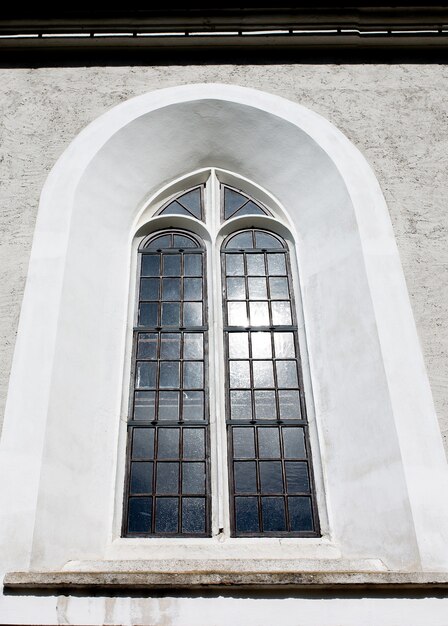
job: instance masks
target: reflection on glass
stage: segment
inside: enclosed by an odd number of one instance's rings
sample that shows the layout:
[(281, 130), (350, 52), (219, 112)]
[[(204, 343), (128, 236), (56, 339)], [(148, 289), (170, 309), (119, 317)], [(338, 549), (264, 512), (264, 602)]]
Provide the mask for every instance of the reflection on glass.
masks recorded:
[(272, 319), (273, 325), (291, 325), (292, 323), (291, 310), (290, 301), (275, 301), (271, 303), (272, 311)]
[(187, 327), (194, 326), (202, 326), (202, 302), (185, 302), (183, 312), (183, 325)]
[(286, 275), (285, 254), (279, 254), (273, 253), (267, 255), (268, 259), (268, 271), (270, 275)]
[(160, 274), (160, 256), (151, 254), (142, 254), (142, 260), (141, 273), (142, 277), (158, 277)]
[(248, 286), (249, 298), (253, 300), (267, 300), (266, 278), (250, 277), (248, 279)]
[(155, 391), (136, 391), (134, 398), (134, 412), (133, 416), (134, 420), (153, 420), (155, 415)]
[(253, 361), (253, 383), (255, 388), (274, 387), (273, 369), (271, 361)]
[(275, 332), (274, 336), (275, 354), (277, 358), (289, 358), (287, 357), (295, 358), (294, 336), (292, 332)]
[(202, 254), (184, 254), (184, 276), (202, 276)]
[(255, 415), (257, 420), (262, 419), (268, 419), (275, 420), (277, 417), (276, 405), (275, 400), (275, 391), (254, 391), (255, 401)]
[(201, 218), (201, 196), (200, 189), (196, 188), (188, 192), (177, 198), (178, 201), (186, 208), (190, 211), (193, 216), (199, 219)]
[(173, 420), (177, 421), (179, 418), (179, 393), (175, 391), (160, 391), (159, 394), (159, 403), (158, 416), (159, 420)]
[(285, 388), (294, 388), (298, 386), (297, 369), (296, 361), (277, 361), (276, 365), (278, 386)]
[(182, 498), (182, 532), (187, 533), (194, 533), (201, 534), (205, 533), (206, 528), (205, 519), (205, 500), (202, 498)]
[(264, 254), (259, 254), (256, 253), (252, 254), (248, 254), (246, 258), (247, 264), (247, 274), (256, 276), (265, 275), (265, 267)]
[(249, 302), (250, 322), (252, 326), (269, 326), (269, 311), (267, 302)]
[(286, 277), (271, 277), (269, 279), (270, 297), (273, 299), (279, 299), (288, 300), (289, 296), (288, 281)]
[(225, 254), (226, 262), (226, 272), (227, 276), (240, 276), (244, 275), (244, 261), (243, 263), (244, 255), (242, 254)]
[(224, 189), (224, 206), (225, 218), (226, 220), (236, 211), (244, 204), (248, 201), (248, 198), (237, 192), (226, 187)]
[(197, 247), (197, 244), (193, 240), (188, 237), (180, 235), (174, 235), (174, 243), (173, 247), (183, 249), (188, 248)]
[(154, 302), (155, 303), (141, 303), (139, 307), (139, 325), (144, 326), (152, 327), (157, 326), (158, 322), (158, 303)]
[(161, 322), (162, 326), (180, 326), (180, 304), (172, 302), (162, 302), (162, 317)]
[(235, 493), (241, 494), (244, 493), (257, 493), (256, 474), (256, 462), (235, 462), (234, 464), (234, 479)]
[(235, 212), (231, 217), (238, 217), (246, 215), (265, 215), (265, 212), (253, 202), (251, 201), (246, 203), (243, 207)]
[(280, 416), (281, 419), (301, 419), (300, 402), (299, 391), (279, 391), (278, 393)]
[(140, 284), (140, 300), (157, 300), (161, 297), (159, 293), (160, 279), (158, 278), (142, 278)]
[(178, 458), (179, 452), (179, 429), (175, 428), (159, 428), (158, 431), (157, 459), (171, 459)]
[(180, 341), (181, 337), (180, 333), (161, 333), (161, 342), (160, 359), (180, 359)]
[(138, 362), (136, 372), (136, 388), (139, 389), (156, 388), (156, 363), (150, 362)]
[(227, 306), (228, 308), (228, 326), (234, 326), (247, 327), (248, 323), (246, 304), (245, 302), (228, 302)]
[(285, 458), (304, 458), (306, 455), (303, 429), (298, 427), (283, 428), (283, 436), (284, 454)]
[(178, 388), (180, 385), (180, 371), (179, 362), (160, 362), (160, 369), (159, 388)]
[(280, 451), (279, 432), (277, 427), (272, 428), (258, 428), (258, 436), (259, 454), (260, 458), (280, 458)]
[(244, 300), (246, 296), (245, 279), (242, 277), (231, 277), (227, 279), (227, 298), (230, 300)]
[(263, 497), (262, 502), (263, 526), (263, 530), (268, 532), (281, 531), (285, 531), (286, 529), (285, 511), (283, 498), (279, 497)]
[(194, 428), (183, 428), (183, 457), (186, 459), (201, 459), (205, 458), (205, 438), (204, 440), (205, 433), (204, 429)]
[(155, 531), (159, 533), (178, 533), (178, 498), (156, 498)]
[(149, 249), (159, 249), (170, 248), (171, 246), (171, 235), (161, 235), (157, 237), (156, 237), (149, 242), (146, 246)]
[(205, 494), (205, 463), (193, 463), (189, 462), (182, 464), (182, 493), (185, 494), (200, 495)]
[(163, 276), (181, 276), (181, 255), (175, 254), (164, 254), (163, 257)]
[(184, 333), (184, 359), (199, 359), (203, 358), (203, 333)]
[(128, 531), (131, 533), (148, 533), (151, 529), (152, 507), (152, 498), (144, 497), (146, 498), (134, 498), (129, 498)]
[(157, 345), (158, 335), (155, 333), (140, 333), (138, 336), (138, 341), (137, 358), (152, 359), (157, 359)]
[(311, 499), (307, 497), (289, 497), (288, 502), (291, 530), (296, 532), (305, 531), (313, 531), (313, 520), (311, 503)]
[(184, 278), (184, 294), (183, 296), (184, 300), (198, 301), (202, 300), (202, 278)]
[(152, 459), (154, 456), (154, 428), (133, 428), (132, 459), (142, 459), (147, 458)]
[(200, 420), (204, 419), (204, 391), (183, 391), (183, 420)]
[(287, 489), (290, 494), (310, 491), (307, 464), (306, 462), (297, 462), (289, 461), (285, 463), (285, 469), (287, 485)]
[(229, 361), (230, 377), (230, 387), (235, 388), (251, 388), (250, 380), (249, 361)]
[(261, 461), (259, 464), (261, 487), (261, 493), (266, 494), (274, 494), (283, 492), (283, 488), (282, 465), (280, 461)]
[(252, 348), (252, 357), (257, 359), (262, 358), (268, 359), (272, 358), (271, 336), (269, 332), (251, 332)]
[(229, 358), (249, 358), (248, 336), (248, 332), (237, 332), (228, 334), (229, 348)]
[(231, 419), (236, 420), (241, 420), (252, 419), (251, 391), (230, 391), (230, 402), (231, 406), (230, 410), (231, 414)]
[(236, 235), (229, 240), (225, 248), (248, 249), (253, 248), (252, 235), (251, 231), (246, 231)]
[(282, 243), (274, 236), (270, 234), (263, 232), (259, 231), (255, 233), (256, 245), (257, 248), (267, 249), (272, 248), (283, 248)]
[(255, 455), (254, 432), (254, 428), (244, 428), (232, 427), (233, 435), (233, 448), (234, 458), (253, 458)]
[(177, 494), (179, 491), (179, 463), (169, 462), (158, 462), (157, 467), (156, 492), (159, 494)]
[(163, 278), (162, 281), (162, 299), (164, 300), (173, 301), (180, 300), (180, 278)]
[(203, 387), (203, 362), (184, 362), (183, 381), (183, 388), (197, 389)]
[(236, 531), (242, 533), (254, 533), (259, 531), (258, 510), (258, 499), (255, 497), (236, 497), (235, 501)]
[(152, 492), (153, 462), (138, 462), (131, 464), (130, 493), (136, 495)]

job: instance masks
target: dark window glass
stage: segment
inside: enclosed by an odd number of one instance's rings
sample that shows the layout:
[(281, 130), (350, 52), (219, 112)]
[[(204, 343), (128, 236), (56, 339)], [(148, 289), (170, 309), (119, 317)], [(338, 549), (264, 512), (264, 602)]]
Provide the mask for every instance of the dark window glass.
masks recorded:
[[(309, 452), (306, 417), (300, 373), (297, 331), (293, 314), (293, 293), (288, 251), (285, 243), (279, 236), (257, 229), (247, 229), (229, 237), (223, 244), (222, 265), (224, 290), (225, 344), (228, 358), (226, 362), (227, 422), (229, 449), (229, 477), (232, 518), (232, 532), (234, 536), (255, 535), (289, 536), (294, 535), (318, 536), (318, 528)], [(237, 206), (238, 197), (229, 193), (228, 200), (235, 216), (247, 205)]]
[[(224, 220), (245, 215), (269, 215), (269, 212), (265, 208), (251, 200), (249, 197), (238, 191), (223, 185), (223, 214)], [(230, 247), (238, 247), (233, 240)], [(246, 245), (243, 247), (247, 248), (249, 246)]]
[[(201, 188), (196, 188), (177, 197), (176, 200), (172, 201), (161, 210), (159, 214), (177, 214), (190, 216), (200, 220), (203, 219), (202, 197)], [(176, 236), (175, 246), (180, 248), (189, 247), (183, 240), (190, 241), (185, 237)]]
[[(150, 236), (141, 246), (141, 271), (137, 325), (134, 334), (134, 351), (132, 403), (129, 422), (129, 455), (124, 522), (124, 535), (179, 535), (208, 536), (210, 532), (210, 495), (208, 469), (209, 444), (207, 399), (206, 320), (203, 313), (206, 304), (204, 250), (194, 237), (182, 232), (171, 232)], [(202, 202), (198, 188), (177, 199), (184, 209), (199, 219), (201, 215), (196, 202)]]

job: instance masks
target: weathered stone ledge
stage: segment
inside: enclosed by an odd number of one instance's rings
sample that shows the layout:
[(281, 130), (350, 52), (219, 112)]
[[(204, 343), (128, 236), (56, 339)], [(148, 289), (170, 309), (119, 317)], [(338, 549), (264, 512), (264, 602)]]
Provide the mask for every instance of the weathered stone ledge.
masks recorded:
[(448, 589), (448, 573), (435, 573), (359, 572), (263, 572), (185, 572), (171, 573), (151, 571), (144, 572), (80, 572), (59, 571), (55, 572), (8, 572), (4, 579), (4, 589), (9, 590), (71, 590), (76, 591), (90, 589), (150, 590), (169, 589), (228, 588), (291, 588), (297, 591), (306, 589), (331, 590), (387, 589), (392, 591), (411, 589), (429, 590), (434, 589)]

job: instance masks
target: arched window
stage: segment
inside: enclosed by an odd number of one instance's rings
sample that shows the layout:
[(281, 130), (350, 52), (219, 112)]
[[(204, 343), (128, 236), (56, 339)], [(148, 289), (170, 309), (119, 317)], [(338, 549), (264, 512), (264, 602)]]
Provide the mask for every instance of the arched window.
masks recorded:
[[(144, 238), (139, 245), (138, 303), (134, 330), (123, 535), (128, 536), (211, 536), (212, 498), (223, 498), (229, 492), (227, 525), (232, 536), (317, 536), (319, 530), (312, 471), (289, 250), (284, 238), (266, 228), (239, 228), (242, 219), (274, 218), (271, 212), (264, 204), (235, 187), (220, 182), (213, 172), (206, 183), (180, 192), (155, 209), (156, 217), (179, 216), (207, 223), (213, 256), (220, 258), (222, 275), (209, 269), (204, 242), (190, 230), (171, 227), (157, 230)], [(215, 323), (213, 343), (221, 345), (222, 368), (209, 368), (208, 339), (207, 272), (214, 295), (222, 289), (223, 299), (222, 329)], [(209, 429), (210, 417), (219, 429), (225, 422), (227, 443), (218, 454)], [(225, 390), (225, 403), (210, 415), (208, 387)], [(211, 494), (212, 475), (228, 475), (226, 488)], [(227, 229), (231, 219), (234, 225), (231, 234), (218, 236), (223, 223)], [(226, 465), (227, 456), (228, 472), (217, 464)], [(205, 193), (214, 185), (215, 193)]]

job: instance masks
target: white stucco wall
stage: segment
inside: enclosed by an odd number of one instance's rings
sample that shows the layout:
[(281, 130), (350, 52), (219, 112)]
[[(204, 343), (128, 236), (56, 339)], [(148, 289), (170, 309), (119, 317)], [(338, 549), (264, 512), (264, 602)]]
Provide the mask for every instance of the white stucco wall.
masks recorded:
[(114, 105), (136, 95), (162, 87), (199, 82), (219, 82), (252, 87), (291, 99), (323, 115), (332, 122), (360, 149), (374, 169), (389, 207), (425, 358), (441, 428), (446, 440), (448, 429), (448, 250), (446, 244), (448, 225), (444, 200), (447, 195), (447, 67), (434, 65), (378, 66), (370, 65), (338, 66), (312, 65), (274, 66), (223, 66), (131, 68), (62, 68), (0, 70), (1, 112), (3, 123), (0, 133), (2, 192), (0, 267), (0, 414), (3, 410), (40, 191), (49, 171), (68, 144), (83, 127)]

